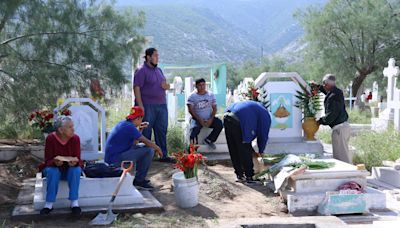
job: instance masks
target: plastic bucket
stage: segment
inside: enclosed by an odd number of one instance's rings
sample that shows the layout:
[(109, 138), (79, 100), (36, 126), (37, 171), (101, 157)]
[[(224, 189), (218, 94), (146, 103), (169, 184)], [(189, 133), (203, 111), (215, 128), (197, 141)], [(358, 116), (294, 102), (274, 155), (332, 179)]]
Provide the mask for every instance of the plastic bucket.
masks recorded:
[(172, 179), (173, 177), (174, 193), (177, 205), (182, 208), (188, 208), (195, 207), (198, 203), (198, 199), (199, 187), (198, 182), (196, 177), (188, 179), (185, 178), (183, 172), (178, 172), (174, 174), (173, 173)]

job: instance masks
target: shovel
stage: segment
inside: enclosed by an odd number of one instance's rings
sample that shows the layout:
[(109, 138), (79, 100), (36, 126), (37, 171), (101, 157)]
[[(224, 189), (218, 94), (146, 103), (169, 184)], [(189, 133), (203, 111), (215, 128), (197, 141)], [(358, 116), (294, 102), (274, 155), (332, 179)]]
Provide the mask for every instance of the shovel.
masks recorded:
[[(100, 213), (88, 224), (91, 225), (108, 225), (110, 224), (117, 218), (118, 214), (114, 214), (112, 211), (112, 205), (119, 191), (124, 179), (126, 175), (133, 167), (133, 162), (131, 161), (122, 161), (121, 163), (121, 167), (123, 171), (116, 188), (112, 195), (111, 199), (109, 203), (107, 213)], [(128, 169), (124, 167), (128, 164), (130, 164), (129, 165)]]

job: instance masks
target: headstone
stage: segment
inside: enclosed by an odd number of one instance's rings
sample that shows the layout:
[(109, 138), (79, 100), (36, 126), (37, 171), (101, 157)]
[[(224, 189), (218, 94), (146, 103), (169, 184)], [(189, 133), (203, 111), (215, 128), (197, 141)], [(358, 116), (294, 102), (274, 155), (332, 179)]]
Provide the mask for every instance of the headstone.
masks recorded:
[[(267, 146), (264, 152), (269, 153), (287, 153), (300, 154), (313, 153), (321, 155), (324, 150), (320, 141), (305, 141), (303, 136), (302, 121), (302, 111), (294, 106), (297, 100), (295, 93), (301, 89), (298, 82), (307, 87), (306, 82), (302, 79), (300, 75), (295, 72), (263, 72), (255, 81), (255, 87), (259, 88), (263, 87), (267, 92), (268, 96), (267, 97), (270, 101), (270, 105), (269, 110), (271, 118), (271, 127)], [(254, 146), (257, 143), (253, 142)], [(275, 79), (282, 79), (279, 81)], [(273, 81), (269, 79), (274, 79)]]
[(173, 92), (168, 92), (167, 95), (167, 104), (168, 110), (169, 120), (174, 123), (177, 121), (177, 115), (179, 106), (178, 101), (178, 95), (182, 93), (183, 85), (182, 78), (180, 77), (174, 77), (173, 83), (172, 86)]
[(85, 160), (99, 160), (103, 159), (104, 155), (105, 145), (105, 133), (106, 129), (105, 124), (105, 110), (100, 105), (89, 98), (69, 98), (64, 101), (64, 103), (55, 109), (54, 108), (54, 113), (58, 113), (58, 111), (67, 108), (71, 111), (72, 115), (72, 119), (74, 123), (75, 133), (80, 137), (81, 145), (81, 158)]
[(388, 125), (392, 120), (394, 122), (394, 126), (397, 131), (400, 131), (400, 91), (397, 87), (397, 78), (400, 73), (399, 67), (395, 65), (395, 58), (390, 58), (388, 62), (388, 67), (385, 67), (383, 71), (383, 75), (388, 78), (388, 84), (386, 92), (387, 92), (387, 106), (385, 110), (379, 114), (379, 118), (372, 118), (371, 121), (372, 125), (372, 129), (379, 131), (387, 129)]

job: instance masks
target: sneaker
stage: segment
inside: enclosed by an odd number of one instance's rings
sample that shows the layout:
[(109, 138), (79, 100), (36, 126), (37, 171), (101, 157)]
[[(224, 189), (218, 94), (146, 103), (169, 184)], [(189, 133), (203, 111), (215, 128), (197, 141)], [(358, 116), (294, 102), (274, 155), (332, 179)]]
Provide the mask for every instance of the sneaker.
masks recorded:
[(176, 160), (170, 157), (165, 157), (161, 158), (158, 160), (159, 162), (172, 163), (176, 163)]
[(209, 149), (215, 150), (216, 148), (215, 144), (213, 142), (206, 138), (205, 140), (204, 138), (204, 143), (208, 145)]
[(72, 207), (71, 210), (72, 215), (77, 216), (81, 215), (81, 208), (79, 207)]
[(49, 209), (51, 208), (46, 208), (46, 207), (42, 209), (41, 208), (40, 215), (46, 215), (50, 214), (50, 213), (53, 209), (54, 208)]
[(154, 190), (154, 187), (149, 183), (151, 182), (141, 181), (143, 182), (138, 182), (134, 181), (133, 184), (138, 190), (146, 190), (150, 191)]

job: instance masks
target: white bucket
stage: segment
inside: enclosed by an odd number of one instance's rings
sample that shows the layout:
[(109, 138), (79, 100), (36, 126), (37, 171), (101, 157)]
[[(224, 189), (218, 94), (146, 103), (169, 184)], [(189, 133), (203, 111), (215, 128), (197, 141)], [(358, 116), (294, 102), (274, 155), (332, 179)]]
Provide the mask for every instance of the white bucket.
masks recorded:
[(173, 177), (174, 192), (177, 205), (182, 208), (188, 208), (195, 207), (198, 203), (198, 199), (199, 187), (198, 182), (196, 177), (188, 179), (186, 179), (183, 173), (184, 172), (178, 172), (174, 174), (173, 173), (172, 179)]

